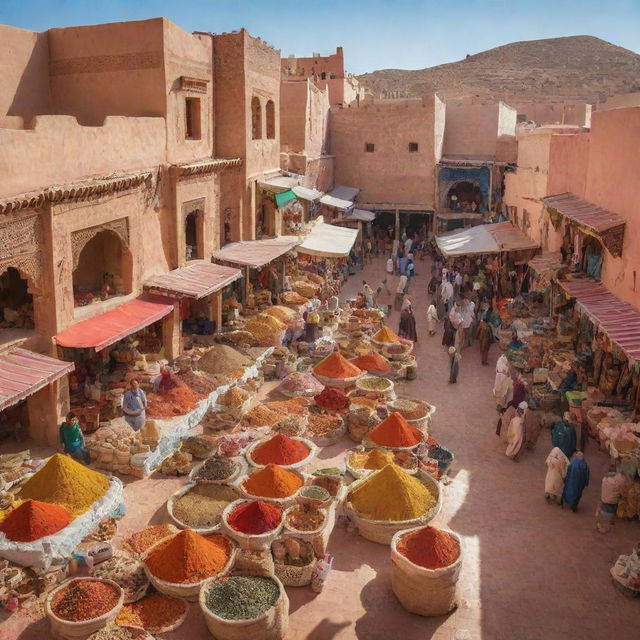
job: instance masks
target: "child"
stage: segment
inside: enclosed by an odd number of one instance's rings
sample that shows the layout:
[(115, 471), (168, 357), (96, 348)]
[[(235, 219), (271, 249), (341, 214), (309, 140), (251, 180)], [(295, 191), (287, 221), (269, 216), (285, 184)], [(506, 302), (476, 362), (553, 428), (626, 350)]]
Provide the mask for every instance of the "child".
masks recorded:
[(69, 412), (66, 417), (59, 430), (60, 445), (64, 453), (68, 454), (76, 460), (87, 465), (90, 463), (90, 455), (88, 451), (85, 447), (84, 437), (78, 423), (78, 418), (73, 412)]

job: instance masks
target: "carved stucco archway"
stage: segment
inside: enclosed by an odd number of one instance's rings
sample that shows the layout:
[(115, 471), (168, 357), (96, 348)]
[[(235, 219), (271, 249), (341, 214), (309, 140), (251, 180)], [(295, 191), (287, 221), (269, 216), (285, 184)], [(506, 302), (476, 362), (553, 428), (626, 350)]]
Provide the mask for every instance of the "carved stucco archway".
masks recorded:
[(43, 242), (39, 213), (17, 217), (12, 217), (0, 225), (0, 274), (4, 273), (8, 268), (13, 267), (27, 280), (30, 292), (35, 295), (41, 293), (43, 276), (43, 265), (41, 249)]
[(75, 271), (78, 265), (81, 253), (89, 241), (91, 241), (95, 236), (104, 231), (111, 231), (117, 235), (122, 242), (125, 249), (129, 250), (129, 230), (127, 218), (124, 218), (112, 221), (77, 231), (73, 232), (71, 236), (73, 263), (72, 269)]

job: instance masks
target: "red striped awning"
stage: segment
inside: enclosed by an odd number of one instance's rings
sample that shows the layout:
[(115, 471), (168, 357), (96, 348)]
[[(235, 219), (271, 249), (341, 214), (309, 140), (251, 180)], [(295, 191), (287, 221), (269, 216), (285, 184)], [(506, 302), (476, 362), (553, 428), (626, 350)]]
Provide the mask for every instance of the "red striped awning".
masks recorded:
[(630, 304), (622, 300), (613, 294), (600, 282), (583, 280), (579, 281), (559, 281), (559, 283), (571, 297), (575, 298), (579, 307), (613, 342), (617, 344), (629, 359), (640, 360), (640, 312)]
[(63, 361), (23, 349), (17, 349), (11, 352), (0, 355), (0, 410), (7, 408), (32, 395), (47, 385), (74, 370), (76, 364)]
[(57, 346), (75, 348), (93, 348), (97, 351), (101, 350), (141, 329), (147, 327), (170, 313), (174, 308), (173, 304), (161, 303), (138, 298), (121, 305), (114, 309), (105, 313), (78, 323), (56, 335), (55, 340)]
[(155, 276), (146, 282), (144, 286), (151, 293), (177, 298), (187, 297), (196, 299), (200, 299), (224, 288), (243, 276), (239, 269), (202, 261), (172, 271), (166, 274)]
[(612, 228), (625, 225), (625, 219), (619, 215), (580, 198), (571, 193), (564, 193), (562, 194), (549, 196), (542, 198), (543, 202), (548, 206), (553, 208), (563, 215), (579, 224), (589, 228), (598, 233), (600, 233)]

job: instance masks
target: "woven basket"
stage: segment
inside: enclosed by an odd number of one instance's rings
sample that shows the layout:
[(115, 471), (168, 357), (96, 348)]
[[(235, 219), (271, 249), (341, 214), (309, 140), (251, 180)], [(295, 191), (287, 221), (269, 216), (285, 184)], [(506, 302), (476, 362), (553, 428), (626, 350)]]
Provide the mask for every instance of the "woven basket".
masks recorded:
[[(373, 393), (382, 398), (392, 399), (395, 395), (394, 390), (394, 383), (387, 378), (382, 378), (368, 374), (356, 381), (356, 388), (365, 394)], [(375, 381), (383, 380), (389, 384), (383, 389), (373, 389), (366, 386), (371, 379), (377, 380)]]
[(252, 500), (243, 499), (239, 499), (226, 507), (222, 514), (221, 529), (230, 537), (242, 548), (253, 550), (261, 550), (270, 547), (271, 543), (279, 536), (283, 526), (284, 512), (283, 518), (276, 528), (266, 533), (253, 535), (240, 532), (231, 527), (228, 522), (228, 518), (233, 511), (239, 506), (247, 502), (252, 502)]
[[(135, 640), (154, 640), (154, 637), (144, 629), (142, 627), (126, 625), (117, 625), (116, 628), (126, 629)], [(96, 635), (98, 632), (92, 635), (86, 640), (95, 640)]]
[(392, 451), (407, 451), (411, 452), (421, 445), (425, 439), (425, 433), (421, 431), (422, 435), (421, 440), (415, 445), (408, 447), (393, 447), (387, 446), (374, 442), (367, 437), (369, 436), (365, 436), (362, 441), (362, 445), (367, 449), (378, 448), (387, 450)]
[(293, 566), (278, 562), (274, 558), (274, 569), (275, 575), (282, 583), (286, 587), (297, 587), (308, 586), (311, 582), (311, 580), (316, 561), (315, 555), (312, 544), (303, 540), (303, 542), (310, 556), (310, 560), (306, 565), (300, 566)]
[[(221, 618), (210, 611), (206, 605), (206, 598), (208, 591), (214, 583), (221, 579), (217, 577), (207, 580), (202, 586), (199, 597), (199, 605), (210, 633), (217, 640), (282, 640), (287, 634), (289, 618), (289, 601), (283, 585), (276, 576), (268, 576), (277, 583), (280, 589), (280, 597), (273, 607), (257, 618), (248, 620), (229, 620)], [(239, 572), (233, 575), (252, 575)]]
[[(254, 495), (247, 492), (242, 485), (248, 478), (249, 474), (247, 474), (237, 479), (235, 486), (238, 490), (241, 496), (249, 500), (261, 500), (274, 503), (285, 509), (295, 503), (296, 497), (298, 493), (299, 489), (290, 496), (282, 498), (276, 498)], [(294, 469), (290, 469), (289, 471), (297, 476), (302, 482), (301, 488), (306, 483), (306, 476), (302, 473)]]
[[(426, 435), (431, 425), (431, 420), (436, 411), (436, 407), (429, 403), (411, 398), (406, 398), (400, 397), (396, 400), (410, 400), (412, 402), (424, 405), (428, 408), (426, 413), (423, 417), (415, 419), (407, 419), (407, 422), (412, 426), (419, 429)], [(395, 401), (387, 403), (390, 411), (398, 411), (395, 407)]]
[[(302, 471), (316, 455), (317, 451), (316, 445), (311, 441), (305, 438), (299, 437), (293, 437), (293, 439), (303, 443), (309, 450), (308, 456), (299, 462), (289, 465), (279, 465), (281, 468), (289, 470)], [(266, 465), (259, 464), (252, 459), (252, 454), (255, 449), (271, 438), (264, 438), (253, 443), (248, 447), (245, 454), (247, 462), (253, 467), (264, 468)]]
[[(206, 578), (194, 583), (171, 583), (160, 579), (153, 575), (146, 565), (146, 558), (153, 550), (158, 545), (155, 545), (147, 551), (143, 560), (144, 564), (145, 572), (149, 580), (156, 590), (168, 596), (180, 598), (193, 602), (197, 600), (198, 594), (203, 583), (210, 578)], [(234, 565), (237, 548), (233, 540), (226, 539), (230, 542), (231, 548), (229, 558), (226, 564), (220, 572), (215, 577), (226, 575)]]
[[(352, 508), (347, 495), (343, 510), (358, 530), (359, 534), (366, 539), (376, 543), (389, 545), (396, 532), (409, 528), (427, 524), (438, 514), (442, 506), (442, 492), (439, 482), (425, 474), (418, 477), (436, 498), (436, 503), (427, 513), (419, 518), (405, 521), (374, 521), (363, 518)], [(367, 478), (353, 482), (349, 489), (354, 489)]]
[[(190, 529), (202, 535), (206, 535), (214, 533), (220, 530), (220, 523), (217, 524), (211, 527), (199, 528), (192, 527), (181, 521), (174, 515), (173, 508), (175, 501), (199, 485), (192, 483), (187, 483), (187, 484), (170, 496), (166, 504), (167, 512), (172, 523), (180, 529)], [(237, 487), (231, 484), (227, 485), (236, 492), (239, 498), (241, 493)]]
[[(345, 451), (345, 466), (347, 471), (356, 479), (365, 478), (377, 469), (369, 469), (353, 467), (349, 463), (350, 456), (354, 453), (361, 453), (366, 450), (362, 447)], [(419, 465), (415, 456), (412, 458), (416, 464), (409, 468), (399, 465), (406, 472), (411, 475), (416, 475), (419, 469)], [(377, 447), (383, 449), (383, 447)]]
[(359, 379), (366, 374), (364, 372), (356, 376), (349, 378), (333, 378), (327, 377), (314, 373), (314, 375), (321, 383), (327, 387), (340, 388), (345, 388), (354, 385), (358, 379)]
[(404, 609), (412, 613), (424, 616), (438, 616), (447, 614), (456, 607), (457, 593), (457, 584), (462, 564), (463, 554), (462, 539), (455, 532), (447, 531), (457, 539), (460, 546), (460, 554), (457, 560), (448, 567), (432, 570), (416, 565), (397, 551), (397, 545), (404, 536), (422, 527), (418, 527), (397, 532), (391, 540), (392, 582), (392, 589)]
[[(64, 582), (50, 593), (45, 602), (45, 612), (51, 626), (52, 634), (65, 637), (84, 637), (101, 629), (116, 618), (124, 603), (124, 592), (120, 586), (111, 580), (89, 577), (81, 577), (77, 578), (73, 578)], [(56, 594), (71, 582), (78, 582), (87, 580), (98, 581), (112, 585), (119, 592), (119, 599), (116, 605), (108, 612), (96, 618), (91, 619), (78, 622), (73, 622), (64, 620), (55, 615), (51, 608), (51, 603)]]
[(343, 438), (347, 431), (347, 423), (343, 416), (340, 426), (324, 435), (320, 436), (314, 436), (309, 433), (307, 434), (309, 439), (317, 446), (322, 448), (330, 446), (338, 442)]
[(329, 521), (329, 512), (327, 508), (317, 509), (325, 515), (324, 519), (322, 523), (317, 529), (309, 531), (303, 531), (296, 529), (288, 523), (286, 517), (289, 512), (296, 507), (291, 507), (284, 513), (283, 520), (284, 526), (282, 531), (283, 535), (299, 538), (303, 540), (310, 541), (323, 533), (326, 528)]
[(240, 456), (229, 458), (236, 463), (237, 469), (232, 475), (227, 478), (219, 480), (210, 480), (197, 478), (197, 475), (201, 467), (205, 464), (206, 460), (194, 467), (188, 477), (189, 482), (193, 482), (199, 484), (232, 484), (237, 478), (246, 473), (247, 469), (247, 464), (245, 459)]

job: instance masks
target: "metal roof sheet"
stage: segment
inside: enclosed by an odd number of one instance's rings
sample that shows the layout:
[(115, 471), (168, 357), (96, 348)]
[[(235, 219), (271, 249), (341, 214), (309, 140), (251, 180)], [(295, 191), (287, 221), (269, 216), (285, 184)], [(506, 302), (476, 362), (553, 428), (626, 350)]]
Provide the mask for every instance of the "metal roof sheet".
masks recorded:
[(336, 185), (329, 195), (339, 199), (353, 201), (360, 191), (360, 189), (358, 188), (341, 185)]
[(200, 261), (174, 270), (166, 274), (155, 276), (147, 281), (144, 285), (150, 292), (177, 298), (186, 297), (200, 299), (222, 289), (234, 281), (242, 277), (242, 272), (238, 269), (204, 261)]

